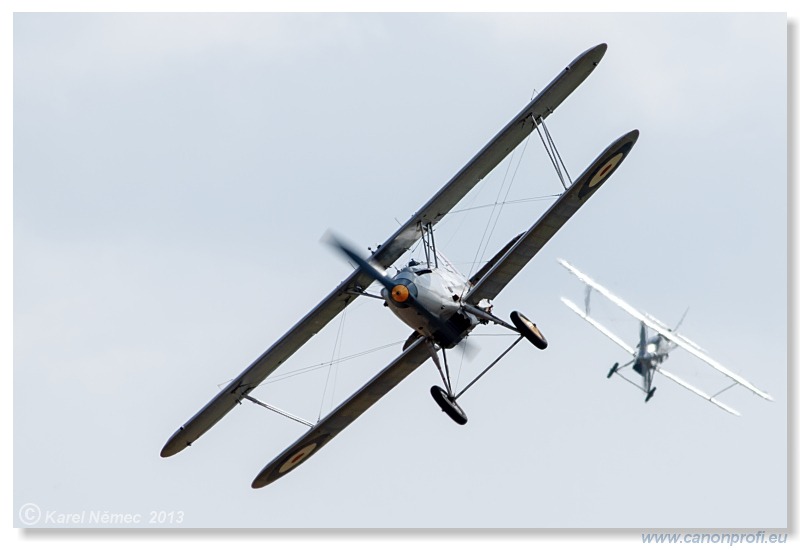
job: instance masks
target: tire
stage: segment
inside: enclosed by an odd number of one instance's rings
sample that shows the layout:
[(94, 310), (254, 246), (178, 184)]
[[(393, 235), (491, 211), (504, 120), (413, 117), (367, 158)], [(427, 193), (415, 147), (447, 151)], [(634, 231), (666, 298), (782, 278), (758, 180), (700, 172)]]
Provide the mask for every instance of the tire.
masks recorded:
[(517, 311), (513, 311), (510, 316), (512, 322), (519, 332), (523, 336), (535, 346), (539, 349), (544, 350), (548, 345), (547, 341), (537, 326), (526, 317)]
[(455, 401), (450, 398), (445, 390), (438, 386), (434, 386), (429, 389), (434, 400), (447, 415), (455, 422), (460, 425), (466, 424), (468, 419), (465, 413)]

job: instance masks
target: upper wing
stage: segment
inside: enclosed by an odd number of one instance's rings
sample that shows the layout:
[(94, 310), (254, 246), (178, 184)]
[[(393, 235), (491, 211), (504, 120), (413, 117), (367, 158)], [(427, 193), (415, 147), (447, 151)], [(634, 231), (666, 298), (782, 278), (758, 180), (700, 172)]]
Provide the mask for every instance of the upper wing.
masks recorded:
[(590, 317), (571, 301), (562, 297), (561, 300), (574, 312), (593, 326), (619, 346), (630, 354), (635, 356), (637, 353), (635, 349), (602, 325), (594, 319)]
[(475, 305), (483, 299), (493, 300), (511, 280), (570, 218), (600, 187), (613, 173), (631, 150), (639, 135), (638, 130), (633, 130), (613, 142), (579, 177), (573, 184), (545, 213), (472, 288), (466, 300)]
[(420, 238), (422, 227), (428, 224), (435, 225), (480, 181), (490, 172), (537, 127), (535, 122), (546, 118), (586, 79), (603, 57), (607, 48), (607, 44), (600, 44), (582, 53), (575, 59), (527, 105), (442, 188), (382, 245), (370, 260), (385, 267), (389, 266)]
[(405, 378), (426, 361), (430, 356), (423, 341), (419, 339), (366, 384), (262, 469), (252, 483), (252, 488), (259, 488), (271, 483), (286, 474), (315, 453)]
[(689, 352), (737, 383), (763, 398), (772, 401), (773, 399), (769, 394), (757, 388), (752, 384), (737, 374), (732, 372), (710, 357), (701, 349), (680, 335), (671, 331), (661, 323), (634, 308), (570, 264), (566, 260), (558, 259), (560, 263), (580, 280), (594, 289), (632, 316), (660, 334), (664, 338)]
[[(387, 269), (420, 238), (422, 226), (437, 223), (484, 177), (533, 131), (534, 121), (546, 118), (585, 80), (602, 58), (607, 48), (603, 43), (584, 52), (575, 59), (482, 149), (438, 192), (385, 242), (376, 251), (368, 260)], [(161, 456), (165, 457), (173, 455), (190, 445), (224, 416), (251, 391), (355, 299), (357, 291), (365, 289), (373, 282), (373, 278), (357, 269), (308, 314), (211, 400), (206, 406), (175, 432), (162, 449)]]

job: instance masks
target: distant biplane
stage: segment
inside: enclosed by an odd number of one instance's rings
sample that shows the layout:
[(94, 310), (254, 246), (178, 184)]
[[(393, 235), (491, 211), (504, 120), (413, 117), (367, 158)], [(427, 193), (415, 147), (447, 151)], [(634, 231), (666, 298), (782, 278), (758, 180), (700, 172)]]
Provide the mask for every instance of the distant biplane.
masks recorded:
[[(585, 312), (571, 301), (562, 297), (562, 301), (573, 311), (627, 352), (634, 358), (622, 365), (615, 363), (608, 372), (607, 379), (616, 374), (640, 388), (645, 394), (645, 403), (652, 398), (657, 387), (653, 386), (653, 376), (657, 372), (686, 389), (716, 405), (727, 412), (739, 416), (737, 411), (716, 399), (718, 395), (737, 385), (744, 387), (763, 398), (772, 401), (772, 397), (737, 374), (732, 372), (713, 359), (695, 343), (677, 332), (682, 318), (674, 328), (670, 328), (652, 316), (638, 311), (562, 258), (558, 262), (586, 285)], [(711, 395), (699, 389), (664, 369), (661, 364), (667, 359), (670, 352), (677, 348), (681, 348), (703, 361), (733, 381), (722, 390)], [(593, 289), (640, 322), (639, 340), (635, 347), (629, 345), (589, 315), (590, 296)], [(638, 386), (619, 372), (629, 366), (642, 377), (642, 386)], [(656, 334), (648, 337), (647, 328), (654, 330)]]
[[(249, 400), (301, 422), (310, 427), (306, 433), (262, 469), (251, 484), (253, 488), (263, 487), (291, 471), (320, 449), (424, 362), (431, 359), (440, 372), (444, 387), (434, 386), (430, 392), (442, 409), (459, 424), (466, 423), (467, 417), (457, 403), (456, 399), (507, 352), (502, 354), (458, 394), (454, 394), (450, 380), (446, 351), (459, 343), (479, 324), (495, 323), (519, 334), (512, 347), (524, 337), (542, 350), (548, 344), (537, 327), (521, 313), (511, 312), (509, 323), (492, 314), (491, 302), (527, 263), (614, 172), (635, 144), (639, 134), (636, 129), (615, 140), (575, 181), (527, 231), (515, 237), (471, 278), (464, 276), (437, 252), (434, 237), (434, 226), (481, 180), (535, 130), (549, 136), (544, 121), (592, 72), (606, 52), (606, 44), (600, 44), (579, 55), (417, 212), (366, 259), (335, 237), (328, 238), (332, 244), (358, 265), (355, 271), (251, 365), (226, 386), (201, 410), (173, 434), (160, 452), (162, 457), (172, 456), (188, 447), (238, 404)], [(414, 330), (400, 355), (362, 387), (317, 423), (307, 422), (255, 399), (250, 393), (302, 346), (360, 295), (382, 299), (392, 312)], [(392, 278), (384, 272), (421, 239), (425, 256), (425, 262), (411, 261)], [(381, 286), (380, 295), (369, 293), (366, 289), (376, 280)]]

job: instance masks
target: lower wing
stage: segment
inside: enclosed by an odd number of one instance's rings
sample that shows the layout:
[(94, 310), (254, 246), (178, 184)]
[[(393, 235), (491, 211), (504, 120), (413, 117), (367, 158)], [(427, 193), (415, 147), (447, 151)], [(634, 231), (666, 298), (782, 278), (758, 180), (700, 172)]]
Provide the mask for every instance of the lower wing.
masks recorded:
[(418, 339), (391, 363), (349, 398), (340, 405), (266, 466), (261, 471), (252, 483), (252, 488), (261, 488), (275, 481), (298, 466), (319, 450), (428, 359), (430, 355), (423, 341)]
[(719, 401), (713, 396), (711, 396), (679, 378), (670, 372), (666, 371), (662, 368), (658, 367), (657, 369), (659, 373), (688, 390), (719, 407), (727, 412), (740, 417), (740, 413), (730, 407)]

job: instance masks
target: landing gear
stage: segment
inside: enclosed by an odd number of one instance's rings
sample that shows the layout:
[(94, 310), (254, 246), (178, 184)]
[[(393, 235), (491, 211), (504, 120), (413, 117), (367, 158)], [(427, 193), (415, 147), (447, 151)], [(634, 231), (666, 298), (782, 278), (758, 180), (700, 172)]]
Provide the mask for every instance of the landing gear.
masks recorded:
[(427, 340), (426, 343), (430, 354), (438, 370), (446, 389), (436, 386), (431, 387), (430, 392), (434, 400), (447, 415), (459, 425), (463, 425), (467, 423), (467, 416), (456, 402), (458, 396), (454, 395), (450, 382), (449, 368), (447, 362), (447, 356), (443, 347), (441, 350), (444, 363), (444, 370), (442, 364), (439, 360), (436, 347), (431, 340)]
[(647, 394), (645, 401), (646, 404), (653, 396), (657, 388), (655, 387), (653, 387)]
[(526, 317), (517, 311), (513, 311), (510, 316), (512, 322), (522, 336), (529, 340), (533, 345), (542, 350), (546, 348), (548, 344), (545, 338), (537, 326)]
[(615, 363), (609, 371), (607, 375), (607, 378), (610, 378), (616, 373), (619, 366), (619, 363)]
[(467, 416), (457, 403), (456, 404), (455, 397), (450, 396), (447, 391), (438, 386), (433, 386), (430, 391), (433, 398), (445, 413), (454, 421), (459, 425), (463, 425), (467, 423)]
[(444, 389), (438, 386), (433, 386), (430, 391), (433, 398), (443, 411), (459, 425), (467, 424), (467, 417), (456, 401), (462, 395), (524, 338), (540, 349), (545, 349), (548, 345), (546, 340), (536, 325), (520, 313), (515, 311), (511, 313), (511, 319), (513, 326), (491, 314), (487, 308), (479, 308), (469, 304), (462, 305), (464, 311), (482, 321), (491, 321), (520, 334), (513, 343), (457, 394), (453, 390), (450, 380), (450, 376), (445, 347), (440, 345), (443, 361), (440, 363), (434, 339), (429, 338), (425, 340), (431, 357), (435, 364), (444, 384)]

